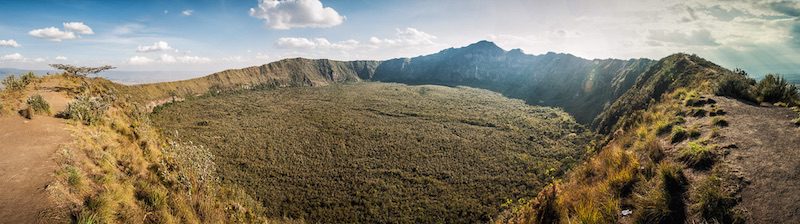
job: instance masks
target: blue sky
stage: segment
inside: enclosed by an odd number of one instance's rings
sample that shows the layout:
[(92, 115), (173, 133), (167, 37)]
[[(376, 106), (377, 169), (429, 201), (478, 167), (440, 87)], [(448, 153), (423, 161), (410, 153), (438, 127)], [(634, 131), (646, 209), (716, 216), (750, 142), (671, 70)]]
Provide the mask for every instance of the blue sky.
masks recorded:
[(615, 0), (603, 1), (581, 0), (553, 1), (537, 0), (482, 1), (476, 0), (411, 1), (389, 0), (374, 1), (360, 0), (297, 0), (275, 1), (268, 0), (204, 1), (161, 0), (139, 1), (43, 1), (0, 1), (0, 67), (43, 69), (50, 63), (67, 63), (83, 65), (110, 64), (126, 70), (213, 71), (261, 64), (287, 57), (327, 58), (345, 60), (405, 57), (433, 53), (445, 48), (462, 46), (481, 40), (492, 40), (505, 49), (520, 48), (530, 54), (541, 54), (549, 51), (570, 53), (585, 58), (660, 58), (676, 52), (694, 53), (730, 68), (741, 67), (758, 76), (767, 72), (798, 73), (800, 57), (800, 4), (795, 1), (707, 0)]

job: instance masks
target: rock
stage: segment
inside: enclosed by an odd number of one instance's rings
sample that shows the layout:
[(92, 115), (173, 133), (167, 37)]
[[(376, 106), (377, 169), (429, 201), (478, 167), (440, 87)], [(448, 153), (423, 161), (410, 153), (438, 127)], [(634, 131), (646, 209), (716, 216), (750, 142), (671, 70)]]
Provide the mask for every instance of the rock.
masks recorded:
[(26, 108), (19, 111), (18, 113), (23, 117), (30, 120), (33, 116), (33, 111), (30, 107), (26, 107)]
[(632, 211), (629, 209), (624, 209), (626, 210), (622, 210), (621, 214), (623, 215), (621, 216), (627, 216), (632, 214)]

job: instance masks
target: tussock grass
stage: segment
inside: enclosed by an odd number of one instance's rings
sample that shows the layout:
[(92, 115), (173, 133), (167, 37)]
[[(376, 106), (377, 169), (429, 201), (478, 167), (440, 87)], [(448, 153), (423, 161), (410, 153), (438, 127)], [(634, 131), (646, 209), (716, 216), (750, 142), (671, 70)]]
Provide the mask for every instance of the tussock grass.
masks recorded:
[(709, 177), (697, 184), (695, 188), (691, 191), (690, 198), (692, 202), (689, 209), (705, 222), (710, 223), (744, 223), (744, 220), (732, 210), (737, 202), (731, 192), (727, 192), (720, 177), (711, 174)]
[(707, 168), (713, 165), (716, 156), (714, 152), (714, 146), (706, 146), (701, 143), (697, 142), (689, 142), (686, 147), (680, 149), (678, 158), (689, 166), (696, 168)]
[(728, 121), (723, 118), (719, 117), (714, 117), (710, 122), (711, 125), (719, 127), (725, 127), (729, 126), (729, 125)]
[(669, 163), (662, 163), (658, 168), (658, 176), (649, 183), (655, 186), (645, 188), (645, 191), (637, 194), (635, 198), (637, 207), (634, 218), (635, 223), (681, 223), (685, 218), (684, 209), (685, 205), (681, 196), (686, 189), (687, 181), (682, 172), (682, 168), (679, 164)]

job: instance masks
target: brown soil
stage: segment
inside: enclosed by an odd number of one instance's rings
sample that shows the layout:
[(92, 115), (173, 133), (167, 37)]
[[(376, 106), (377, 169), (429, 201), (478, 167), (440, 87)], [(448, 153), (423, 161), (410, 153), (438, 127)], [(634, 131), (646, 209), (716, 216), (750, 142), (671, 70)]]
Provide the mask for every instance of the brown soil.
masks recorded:
[[(7, 115), (0, 118), (0, 161), (0, 202), (0, 223), (52, 223), (54, 217), (49, 217), (45, 220), (39, 220), (44, 216), (50, 216), (53, 204), (45, 188), (54, 181), (54, 172), (57, 167), (54, 157), (59, 146), (71, 142), (71, 137), (64, 121), (53, 117), (41, 115), (28, 120), (16, 115)], [(55, 112), (63, 110), (69, 99), (62, 94), (48, 91), (36, 91), (51, 103), (51, 109)]]
[(738, 101), (726, 98), (716, 98), (719, 102), (719, 106), (729, 113), (724, 118), (730, 123), (730, 127), (721, 129), (722, 140), (736, 145), (725, 158), (724, 162), (730, 164), (740, 171), (745, 180), (750, 183), (740, 193), (742, 199), (739, 206), (747, 210), (752, 218), (748, 221), (752, 223), (800, 223), (800, 168), (800, 129), (791, 123), (791, 119), (796, 118), (797, 114), (786, 108), (749, 105)]

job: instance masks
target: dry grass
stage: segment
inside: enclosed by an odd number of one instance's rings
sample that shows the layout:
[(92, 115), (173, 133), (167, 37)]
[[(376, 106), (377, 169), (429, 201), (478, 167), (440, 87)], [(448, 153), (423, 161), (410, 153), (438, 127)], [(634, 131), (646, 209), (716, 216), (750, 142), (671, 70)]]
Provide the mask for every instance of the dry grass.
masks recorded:
[(561, 110), (529, 106), (520, 101), (507, 99), (496, 93), (476, 89), (370, 83), (309, 88), (294, 88), (226, 94), (186, 101), (167, 106), (154, 115), (154, 119), (164, 131), (180, 139), (204, 145), (214, 153), (222, 180), (242, 187), (265, 204), (269, 216), (301, 218), (314, 222), (334, 223), (351, 222), (419, 222), (423, 223), (487, 221), (495, 216), (506, 200), (533, 197), (544, 184), (549, 175), (557, 175), (583, 156), (582, 146), (589, 140), (586, 132)]

